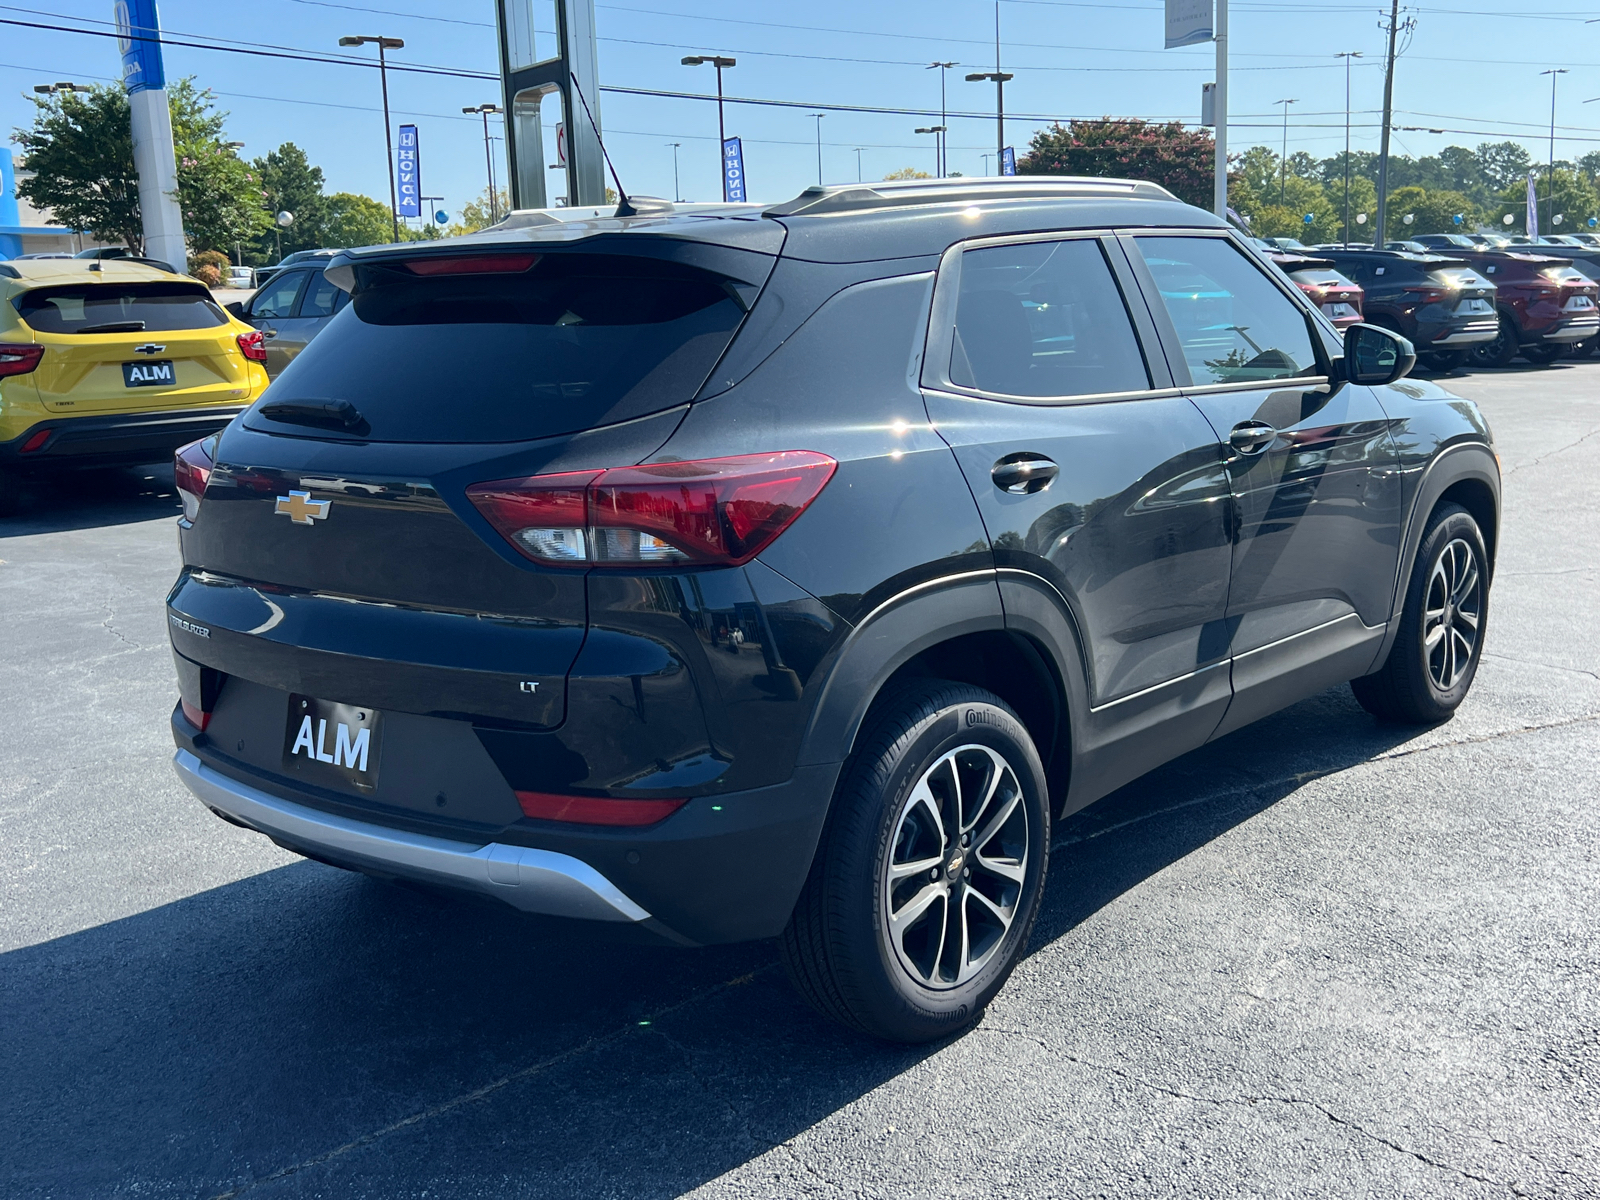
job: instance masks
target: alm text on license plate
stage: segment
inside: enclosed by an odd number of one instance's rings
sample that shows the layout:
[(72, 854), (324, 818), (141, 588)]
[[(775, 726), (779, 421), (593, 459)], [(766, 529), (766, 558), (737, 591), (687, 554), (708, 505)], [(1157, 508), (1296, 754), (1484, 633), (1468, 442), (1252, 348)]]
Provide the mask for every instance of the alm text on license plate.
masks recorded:
[(381, 714), (367, 707), (330, 702), (294, 693), (289, 698), (283, 753), (283, 768), (316, 783), (351, 786), (367, 792), (375, 788), (378, 772), (382, 727)]

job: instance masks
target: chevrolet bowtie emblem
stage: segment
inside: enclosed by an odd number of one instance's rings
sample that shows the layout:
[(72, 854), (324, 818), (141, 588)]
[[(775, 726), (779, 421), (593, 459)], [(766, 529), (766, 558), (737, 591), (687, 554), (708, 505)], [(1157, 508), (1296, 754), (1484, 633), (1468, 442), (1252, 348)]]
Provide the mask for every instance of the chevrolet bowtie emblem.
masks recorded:
[(133, 348), (136, 353), (148, 355), (155, 355), (165, 350), (167, 346), (159, 344), (148, 343)]
[(288, 515), (295, 524), (312, 525), (315, 520), (327, 517), (331, 506), (331, 500), (312, 500), (306, 491), (291, 490), (287, 496), (280, 496), (276, 498), (275, 514)]

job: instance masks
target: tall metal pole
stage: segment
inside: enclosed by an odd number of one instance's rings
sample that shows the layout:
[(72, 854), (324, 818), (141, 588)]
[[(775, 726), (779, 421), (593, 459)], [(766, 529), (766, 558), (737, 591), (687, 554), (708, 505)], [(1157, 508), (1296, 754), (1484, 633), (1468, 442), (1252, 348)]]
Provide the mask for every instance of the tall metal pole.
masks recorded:
[(997, 85), (997, 155), (1002, 156), (996, 161), (1002, 161), (1005, 141), (1004, 126), (1003, 93), (1004, 80), (1001, 65), (1000, 0), (995, 1), (995, 36), (996, 54), (995, 77)]
[[(953, 61), (935, 61), (926, 69), (936, 69), (940, 70), (941, 94), (941, 118), (939, 124), (942, 129), (947, 129), (946, 71), (960, 64)], [(936, 148), (936, 173), (939, 178), (944, 178), (948, 173), (948, 161), (945, 131), (937, 135)]]
[(1353, 57), (1362, 57), (1361, 52), (1342, 52), (1336, 55), (1346, 61), (1346, 91), (1344, 177), (1344, 233), (1343, 242), (1346, 249), (1349, 244), (1350, 210), (1351, 102), (1351, 69)]
[(1228, 64), (1228, 0), (1216, 0), (1214, 35), (1216, 55), (1214, 104), (1215, 114), (1214, 213), (1226, 221), (1228, 204), (1227, 148), (1228, 96), (1227, 68)]
[(489, 187), (489, 199), (491, 224), (498, 223), (497, 206), (497, 200), (490, 137), (488, 126), (488, 109), (480, 109), (483, 121), (487, 175)]
[(1391, 130), (1394, 72), (1399, 21), (1398, 16), (1399, 0), (1391, 0), (1391, 10), (1388, 31), (1382, 130), (1381, 135), (1376, 221), (1374, 247), (1381, 249), (1386, 239), (1387, 193), (1387, 178)]
[(862, 181), (862, 164), (861, 155), (864, 148), (857, 147), (859, 148), (854, 148), (858, 161), (858, 183)]
[(679, 167), (678, 154), (681, 143), (668, 143), (674, 151), (673, 161), (674, 167), (674, 183), (673, 196), (675, 202), (682, 202), (681, 190), (679, 179)]
[(722, 177), (723, 198), (725, 202), (729, 201), (727, 171), (724, 159), (726, 152), (726, 140), (724, 110), (724, 98), (722, 73), (723, 69), (720, 59), (715, 64), (717, 79), (719, 130), (719, 167)]
[(821, 185), (823, 180), (822, 157), (822, 151), (820, 135), (820, 121), (827, 115), (824, 113), (811, 113), (816, 120), (816, 146), (817, 162), (818, 184)]
[(1550, 75), (1552, 82), (1552, 97), (1549, 148), (1549, 164), (1547, 174), (1547, 200), (1549, 207), (1548, 226), (1553, 234), (1555, 230), (1555, 209), (1553, 193), (1554, 148), (1556, 107), (1556, 87), (1558, 74), (1567, 73), (1567, 68), (1546, 70), (1540, 73)]
[(1289, 105), (1299, 101), (1293, 99), (1287, 99), (1277, 102), (1283, 105), (1283, 119), (1282, 152), (1280, 158), (1280, 206), (1286, 205), (1287, 144), (1287, 134)]
[(379, 51), (381, 87), (383, 102), (391, 200), (391, 209), (393, 240), (399, 242), (396, 180), (393, 143), (387, 89), (385, 46), (385, 39), (380, 37), (377, 42)]

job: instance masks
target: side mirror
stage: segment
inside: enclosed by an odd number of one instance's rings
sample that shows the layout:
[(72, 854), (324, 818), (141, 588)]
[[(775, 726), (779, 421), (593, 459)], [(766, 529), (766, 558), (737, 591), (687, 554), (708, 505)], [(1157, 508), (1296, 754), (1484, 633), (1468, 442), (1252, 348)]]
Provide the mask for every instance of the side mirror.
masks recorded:
[(1402, 336), (1382, 327), (1363, 323), (1349, 326), (1344, 333), (1346, 377), (1353, 383), (1374, 386), (1389, 384), (1405, 377), (1415, 365), (1416, 357), (1413, 345)]
[(247, 315), (245, 311), (244, 301), (235, 301), (224, 305), (225, 311), (238, 318), (245, 319)]

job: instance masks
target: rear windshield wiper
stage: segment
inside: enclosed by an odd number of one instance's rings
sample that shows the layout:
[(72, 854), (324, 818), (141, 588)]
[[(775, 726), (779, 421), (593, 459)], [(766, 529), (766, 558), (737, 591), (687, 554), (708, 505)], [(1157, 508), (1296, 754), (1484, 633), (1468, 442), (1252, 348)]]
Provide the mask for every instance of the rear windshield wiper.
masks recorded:
[(262, 416), (275, 421), (334, 429), (357, 430), (367, 424), (356, 407), (348, 401), (340, 399), (323, 401), (284, 401), (265, 404), (257, 410)]
[(109, 322), (80, 328), (74, 332), (84, 334), (130, 332), (144, 331), (147, 322), (141, 320), (129, 320), (127, 321)]

